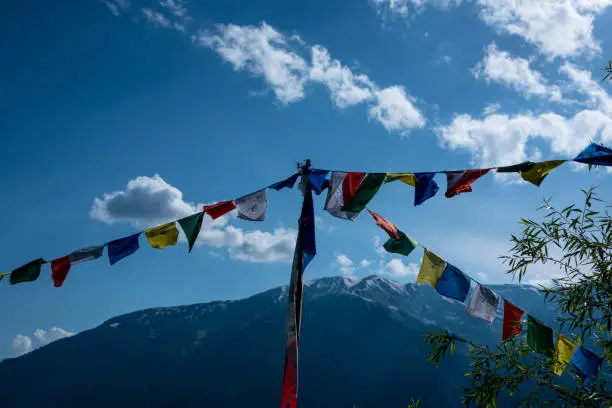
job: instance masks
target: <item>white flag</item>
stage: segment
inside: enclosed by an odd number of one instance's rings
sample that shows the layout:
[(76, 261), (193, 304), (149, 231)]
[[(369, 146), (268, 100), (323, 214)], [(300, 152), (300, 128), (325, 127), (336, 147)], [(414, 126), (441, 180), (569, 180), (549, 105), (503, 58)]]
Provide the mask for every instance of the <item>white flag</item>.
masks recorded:
[(238, 210), (238, 218), (253, 221), (264, 221), (268, 204), (266, 193), (266, 188), (243, 197), (233, 200)]
[(494, 320), (500, 301), (500, 297), (491, 290), (479, 284), (477, 284), (472, 296), (466, 308), (468, 314), (474, 317), (482, 319), (490, 323)]
[(336, 217), (348, 220), (353, 220), (360, 214), (356, 212), (341, 211), (344, 205), (342, 186), (344, 179), (348, 173), (342, 172), (332, 172), (324, 209), (328, 211), (332, 215)]

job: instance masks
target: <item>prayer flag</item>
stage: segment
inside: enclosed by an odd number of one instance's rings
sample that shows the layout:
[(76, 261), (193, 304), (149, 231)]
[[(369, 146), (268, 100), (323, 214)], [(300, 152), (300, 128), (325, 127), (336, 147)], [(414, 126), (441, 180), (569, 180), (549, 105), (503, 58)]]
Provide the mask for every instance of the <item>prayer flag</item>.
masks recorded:
[(538, 321), (529, 314), (527, 316), (527, 342), (530, 348), (534, 351), (552, 358), (554, 354), (553, 333), (553, 329)]
[(122, 238), (112, 241), (107, 244), (107, 252), (109, 259), (111, 265), (132, 254), (139, 249), (139, 241), (138, 241), (140, 233), (139, 233), (126, 237)]
[(346, 201), (342, 211), (357, 212), (362, 211), (378, 191), (384, 182), (386, 175), (385, 173), (369, 173), (363, 180), (356, 191), (353, 198), (349, 201)]
[(581, 346), (576, 349), (570, 361), (576, 369), (581, 378), (586, 381), (590, 381), (597, 378), (604, 359), (598, 356), (590, 350)]
[(385, 219), (381, 216), (369, 210), (368, 211), (374, 219), (376, 224), (384, 230), (391, 238), (396, 239), (400, 239), (398, 234), (398, 230), (396, 226), (389, 221)]
[(53, 281), (55, 287), (61, 287), (66, 278), (71, 266), (70, 260), (70, 256), (66, 256), (61, 258), (56, 259), (51, 262), (52, 276)]
[(522, 178), (527, 181), (539, 187), (543, 181), (550, 172), (566, 161), (564, 160), (551, 160), (537, 163), (529, 170), (520, 172)]
[(527, 161), (522, 163), (514, 165), (499, 167), (496, 170), (496, 172), (501, 173), (519, 172), (528, 171), (534, 167), (536, 163), (530, 162), (531, 161)]
[(570, 340), (565, 336), (559, 333), (557, 340), (555, 349), (555, 353), (553, 370), (556, 375), (560, 376), (563, 372), (565, 367), (570, 361), (575, 349), (576, 345)]
[(12, 271), (10, 275), (10, 281), (11, 285), (27, 282), (35, 281), (39, 277), (41, 270), (41, 265), (47, 262), (43, 258), (39, 258), (24, 265)]
[(511, 337), (518, 335), (522, 331), (521, 318), (525, 312), (514, 305), (510, 302), (504, 299), (504, 314), (503, 327), (502, 340), (505, 341)]
[(4, 273), (0, 273), (0, 281), (2, 281), (4, 277), (8, 276), (10, 274), (7, 272), (2, 272)]
[(70, 264), (72, 265), (87, 261), (94, 260), (101, 257), (105, 245), (100, 245), (98, 246), (92, 246), (81, 249), (73, 252), (69, 255), (70, 259)]
[(277, 191), (281, 190), (285, 188), (290, 188), (291, 190), (294, 186), (299, 176), (299, 173), (296, 173), (286, 179), (279, 182), (273, 184), (268, 187)]
[(327, 180), (327, 175), (329, 174), (329, 170), (312, 169), (307, 171), (306, 176), (316, 194), (319, 195), (323, 190), (329, 186), (329, 180)]
[(495, 317), (500, 301), (500, 297), (490, 289), (480, 284), (477, 284), (468, 304), (466, 309), (468, 314), (472, 316), (486, 321), (492, 323)]
[(408, 236), (401, 231), (398, 231), (398, 239), (390, 238), (383, 244), (384, 249), (391, 253), (395, 253), (407, 256), (418, 246), (418, 243), (412, 238)]
[(435, 287), (445, 270), (446, 266), (446, 261), (445, 261), (434, 253), (425, 248), (423, 256), (419, 274), (416, 281), (418, 283), (427, 283)]
[(152, 248), (158, 249), (162, 249), (167, 246), (171, 246), (176, 245), (178, 238), (179, 232), (174, 221), (145, 231), (145, 235), (148, 241)]
[(415, 191), (415, 196), (414, 205), (416, 206), (421, 204), (432, 197), (438, 192), (439, 188), (437, 184), (434, 179), (436, 173), (431, 172), (429, 173), (415, 173), (416, 182)]
[(464, 273), (454, 266), (449, 263), (447, 263), (445, 270), (435, 286), (436, 290), (442, 295), (459, 301), (464, 302), (469, 292), (470, 286), (470, 280)]
[(612, 166), (612, 149), (606, 147), (595, 143), (592, 143), (584, 149), (574, 160), (574, 161), (592, 165)]
[(487, 173), (491, 169), (473, 169), (475, 170), (460, 171), (446, 172), (447, 178), (447, 189), (445, 196), (449, 198), (464, 192), (471, 192), (472, 190), (471, 185), (479, 178)]
[[(360, 214), (356, 212), (342, 211), (345, 204), (344, 198), (345, 196), (352, 200), (352, 195), (357, 188), (355, 186), (352, 194), (350, 190), (355, 183), (354, 179), (356, 178), (355, 173), (336, 172), (332, 172), (330, 179), (329, 187), (324, 209), (329, 212), (333, 216), (348, 220), (353, 220)], [(349, 174), (353, 174), (353, 176), (348, 177)], [(359, 173), (362, 174), (365, 176), (365, 173)], [(345, 194), (345, 188), (347, 189)]]
[(266, 190), (263, 189), (254, 193), (238, 198), (234, 202), (238, 211), (238, 218), (251, 221), (264, 221), (268, 205), (266, 194)]
[(353, 199), (360, 185), (366, 176), (366, 173), (353, 172), (347, 173), (342, 182), (342, 195), (345, 206), (350, 203)]
[(235, 209), (236, 207), (233, 201), (229, 200), (215, 204), (206, 206), (203, 207), (203, 211), (210, 216), (213, 220), (218, 218)]
[(413, 187), (416, 185), (416, 178), (414, 174), (412, 173), (387, 173), (385, 180), (385, 183), (389, 183), (398, 180), (402, 181), (404, 183)]
[(190, 253), (196, 241), (200, 231), (203, 220), (204, 213), (202, 212), (183, 218), (177, 221), (181, 227), (187, 238), (189, 246), (189, 251)]

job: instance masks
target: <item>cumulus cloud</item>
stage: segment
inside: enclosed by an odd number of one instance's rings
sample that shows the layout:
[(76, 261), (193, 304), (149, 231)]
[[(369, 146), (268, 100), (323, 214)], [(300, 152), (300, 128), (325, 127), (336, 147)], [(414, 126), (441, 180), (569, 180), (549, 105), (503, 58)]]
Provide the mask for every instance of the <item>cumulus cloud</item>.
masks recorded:
[(335, 258), (335, 263), (341, 273), (346, 274), (352, 274), (352, 273), (355, 269), (354, 263), (349, 257), (344, 254), (337, 254)]
[(529, 60), (512, 56), (507, 52), (498, 49), (495, 43), (491, 43), (487, 48), (487, 52), (482, 61), (475, 66), (472, 72), (476, 78), (483, 78), (488, 82), (496, 82), (510, 87), (523, 94), (527, 97), (532, 96), (547, 98), (554, 101), (558, 101), (562, 99), (560, 88), (554, 85), (549, 85), (544, 77), (538, 71), (531, 69)]
[(398, 258), (394, 258), (387, 263), (384, 268), (383, 273), (385, 273), (395, 277), (408, 277), (412, 276), (417, 277), (419, 270), (419, 265), (415, 263), (404, 264), (402, 260)]
[(359, 266), (360, 268), (364, 268), (364, 269), (369, 267), (372, 263), (372, 261), (364, 259), (360, 261)]
[[(263, 78), (268, 87), (272, 90), (278, 101), (285, 105), (305, 99), (307, 85), (318, 84), (324, 85), (328, 90), (333, 103), (337, 108), (345, 108), (360, 104), (369, 104), (369, 117), (379, 122), (390, 132), (407, 133), (410, 129), (424, 127), (425, 119), (415, 104), (415, 100), (400, 86), (393, 86), (382, 89), (366, 75), (354, 73), (350, 68), (331, 56), (328, 50), (320, 45), (309, 46), (298, 36), (286, 36), (264, 22), (258, 26), (218, 25), (212, 33), (204, 31), (192, 37), (193, 42), (216, 52), (237, 71), (245, 71), (254, 76)], [(310, 53), (310, 59), (302, 55)]]
[(593, 37), (593, 23), (596, 16), (602, 13), (608, 6), (612, 5), (612, 0), (549, 0), (527, 1), (505, 0), (476, 0), (481, 8), (481, 17), (484, 22), (501, 32), (520, 36), (528, 42), (536, 46), (541, 53), (550, 57), (568, 57), (577, 55), (587, 52), (600, 52), (600, 47)]
[[(185, 201), (181, 191), (168, 183), (157, 174), (152, 177), (142, 176), (129, 181), (123, 190), (104, 194), (102, 198), (95, 198), (90, 211), (91, 218), (107, 223), (126, 222), (138, 228), (145, 228), (169, 222), (192, 214), (201, 210), (202, 204)], [(271, 233), (258, 230), (248, 231), (229, 225), (230, 214), (213, 220), (206, 216), (196, 245), (204, 245), (227, 250), (230, 259), (251, 262), (283, 262), (291, 260), (297, 234), (294, 229), (276, 228)], [(180, 239), (185, 239), (182, 234)]]
[(18, 334), (15, 337), (12, 342), (12, 346), (15, 356), (20, 356), (40, 347), (42, 347), (50, 343), (63, 338), (69, 337), (75, 334), (58, 327), (53, 327), (48, 330), (38, 329), (34, 332), (32, 337), (26, 335)]
[(612, 115), (612, 98), (600, 84), (598, 81), (593, 80), (590, 72), (580, 69), (574, 65), (566, 62), (562, 65), (561, 70), (570, 80), (569, 87), (574, 90), (586, 96), (588, 99), (587, 103), (592, 108), (598, 109), (609, 115)]

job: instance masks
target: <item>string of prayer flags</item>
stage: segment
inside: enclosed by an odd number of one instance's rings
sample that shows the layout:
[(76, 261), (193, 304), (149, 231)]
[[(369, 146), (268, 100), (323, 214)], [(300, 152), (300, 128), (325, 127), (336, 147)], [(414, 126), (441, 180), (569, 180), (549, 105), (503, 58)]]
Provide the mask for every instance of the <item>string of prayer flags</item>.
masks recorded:
[(361, 182), (364, 176), (365, 178), (365, 173), (332, 172), (330, 179), (329, 187), (324, 209), (329, 212), (332, 216), (347, 220), (354, 220), (360, 213), (343, 210), (346, 200), (350, 201), (353, 197), (357, 189), (357, 181)]
[(238, 218), (250, 221), (264, 221), (265, 219), (268, 203), (265, 188), (254, 193), (238, 198), (234, 202), (238, 211)]
[(10, 275), (10, 281), (11, 285), (27, 282), (35, 281), (39, 277), (41, 270), (41, 266), (47, 262), (43, 258), (39, 258), (12, 271)]
[(71, 267), (70, 256), (66, 256), (61, 258), (56, 259), (51, 262), (52, 278), (54, 283), (54, 287), (61, 287), (65, 280)]
[(503, 325), (502, 340), (505, 341), (512, 337), (517, 335), (521, 333), (522, 331), (521, 319), (525, 312), (510, 302), (504, 299), (504, 316)]
[(296, 173), (286, 179), (279, 182), (273, 184), (268, 187), (268, 188), (273, 189), (277, 191), (279, 191), (285, 188), (287, 188), (292, 189), (294, 186), (299, 176), (299, 173)]
[(416, 280), (417, 283), (426, 283), (435, 287), (446, 269), (447, 262), (426, 248), (424, 248), (424, 252), (419, 273)]
[(527, 316), (527, 342), (530, 348), (534, 351), (552, 358), (554, 354), (553, 333), (553, 329), (538, 321), (529, 314)]
[(466, 308), (468, 314), (474, 317), (479, 318), (488, 322), (491, 324), (495, 317), (500, 301), (500, 297), (490, 289), (480, 284), (477, 284), (468, 304)]
[(414, 206), (420, 205), (427, 200), (431, 198), (438, 192), (439, 188), (437, 184), (434, 179), (436, 173), (431, 172), (427, 173), (415, 173), (416, 183), (415, 189), (415, 193)]
[(473, 170), (459, 171), (446, 172), (447, 178), (447, 189), (445, 196), (449, 198), (464, 192), (472, 192), (471, 184), (472, 184), (480, 177), (488, 173), (490, 169), (477, 169)]
[(319, 195), (323, 190), (329, 186), (329, 180), (326, 178), (330, 171), (328, 170), (312, 169), (308, 171), (306, 176), (316, 194)]
[(412, 173), (387, 173), (384, 183), (389, 183), (398, 180), (403, 182), (404, 183), (413, 187), (415, 187), (417, 181), (415, 175)]
[(378, 191), (384, 182), (386, 175), (385, 173), (368, 173), (360, 184), (351, 200), (346, 202), (342, 210), (350, 212), (361, 212), (371, 200)]
[(536, 164), (530, 161), (526, 161), (519, 164), (507, 166), (500, 167), (496, 168), (496, 172), (499, 173), (510, 173), (515, 172), (513, 173), (522, 172), (526, 172), (533, 168)]
[(71, 253), (69, 256), (71, 265), (77, 264), (83, 262), (97, 259), (101, 257), (105, 245), (100, 245), (98, 246), (92, 246), (80, 249)]
[(574, 161), (591, 165), (595, 165), (612, 166), (612, 149), (606, 147), (595, 143), (592, 143), (588, 146), (580, 153), (574, 159)]
[(580, 377), (584, 380), (588, 382), (597, 378), (603, 361), (603, 359), (591, 351), (586, 348), (581, 346), (576, 349), (570, 361), (576, 369)]
[(200, 212), (184, 218), (178, 220), (180, 226), (185, 234), (188, 241), (189, 249), (190, 253), (198, 237), (202, 224), (203, 220), (204, 212)]
[(1, 282), (4, 278), (5, 277), (9, 275), (9, 273), (7, 272), (2, 272), (4, 273), (0, 273), (0, 280)]
[(521, 176), (524, 180), (529, 182), (539, 187), (548, 174), (553, 170), (558, 167), (566, 161), (564, 160), (551, 160), (537, 163), (529, 170), (520, 172)]
[(449, 263), (447, 263), (445, 270), (435, 286), (437, 292), (444, 296), (457, 300), (464, 303), (470, 288), (470, 280), (464, 273), (454, 266)]
[(574, 353), (576, 346), (570, 339), (560, 333), (558, 333), (555, 349), (554, 361), (553, 368), (554, 373), (559, 376), (563, 373), (566, 365), (570, 362), (571, 358)]
[(235, 209), (236, 207), (232, 200), (230, 200), (206, 206), (203, 207), (203, 211), (207, 214), (214, 220), (222, 216)]
[(124, 258), (131, 255), (139, 249), (139, 237), (140, 233), (137, 233), (130, 236), (122, 238), (112, 241), (107, 244), (107, 251), (110, 263), (112, 265)]
[(147, 239), (152, 248), (158, 249), (162, 249), (167, 246), (171, 246), (176, 245), (178, 238), (179, 232), (174, 221), (160, 226), (149, 229), (144, 232)]

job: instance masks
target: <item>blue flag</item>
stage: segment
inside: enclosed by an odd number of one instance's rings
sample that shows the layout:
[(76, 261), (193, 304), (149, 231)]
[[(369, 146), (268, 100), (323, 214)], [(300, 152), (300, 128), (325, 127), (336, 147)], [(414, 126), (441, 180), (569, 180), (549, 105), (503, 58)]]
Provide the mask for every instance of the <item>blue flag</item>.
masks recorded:
[(591, 351), (583, 347), (578, 347), (575, 351), (570, 361), (574, 366), (578, 372), (579, 376), (584, 380), (588, 382), (590, 380), (596, 379), (599, 373), (600, 368), (604, 360)]
[(436, 173), (428, 172), (430, 173), (415, 173), (416, 182), (415, 189), (415, 196), (414, 205), (416, 206), (421, 204), (427, 200), (435, 195), (439, 189), (439, 187), (435, 181), (434, 177)]
[(436, 289), (441, 295), (464, 302), (467, 297), (470, 287), (470, 279), (462, 272), (457, 268), (449, 263), (447, 263), (446, 267), (440, 279), (436, 285)]
[(297, 173), (279, 182), (273, 184), (268, 187), (269, 188), (273, 189), (278, 191), (285, 188), (289, 188), (292, 189), (299, 176), (299, 173)]
[(308, 263), (313, 259), (316, 254), (315, 229), (315, 225), (313, 201), (311, 186), (314, 189), (309, 182), (309, 185), (305, 193), (301, 216), (300, 219), (300, 228), (302, 232), (303, 271), (307, 267)]
[(326, 178), (330, 171), (326, 170), (310, 169), (306, 174), (306, 176), (311, 185), (313, 190), (315, 191), (318, 196), (322, 191), (329, 186), (329, 180)]
[(139, 248), (139, 241), (138, 241), (140, 233), (138, 233), (133, 235), (123, 238), (112, 241), (107, 244), (107, 251), (110, 263), (112, 265), (124, 258), (136, 252)]
[(587, 164), (608, 166), (612, 166), (612, 149), (606, 147), (595, 143), (592, 143), (584, 149), (574, 160), (574, 161), (583, 163)]

